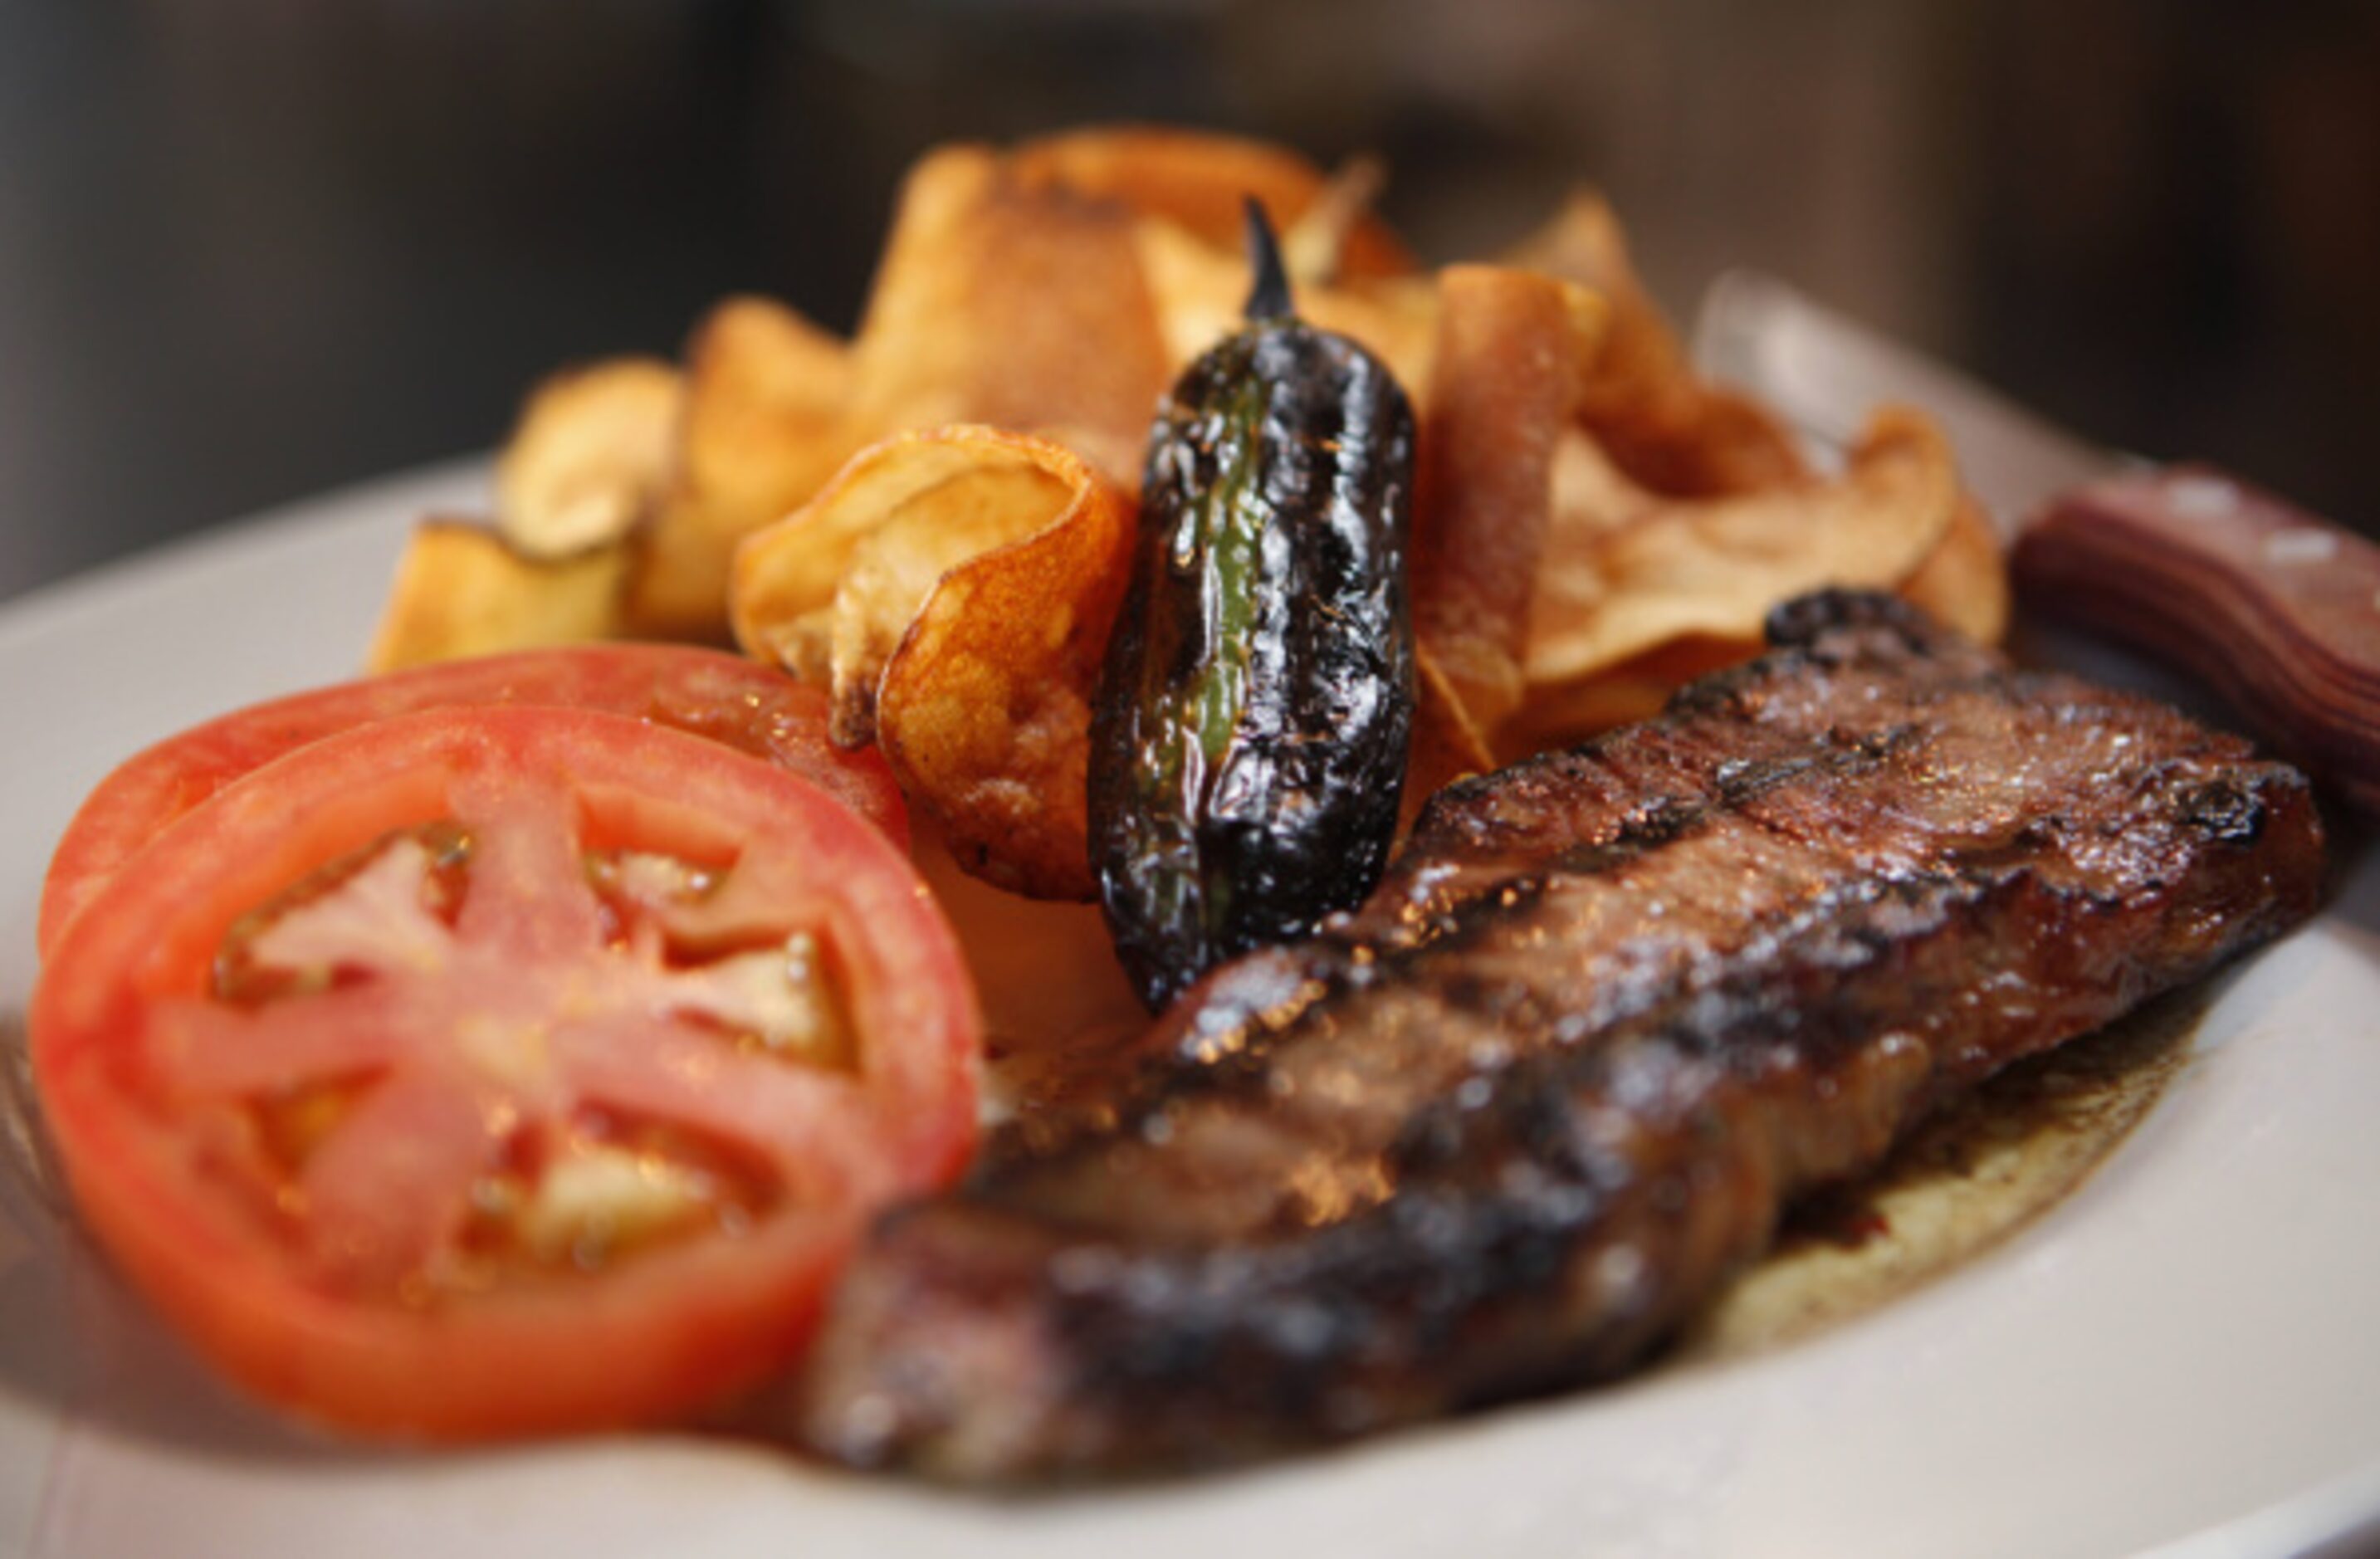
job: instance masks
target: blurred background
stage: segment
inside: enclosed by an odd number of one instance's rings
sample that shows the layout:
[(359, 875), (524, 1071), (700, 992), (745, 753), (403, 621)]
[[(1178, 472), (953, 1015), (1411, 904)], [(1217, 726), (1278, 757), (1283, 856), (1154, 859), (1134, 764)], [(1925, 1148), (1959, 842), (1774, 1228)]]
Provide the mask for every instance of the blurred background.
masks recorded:
[(494, 444), (526, 387), (561, 363), (626, 350), (673, 353), (706, 302), (734, 289), (772, 292), (839, 329), (856, 316), (899, 173), (928, 144), (1107, 119), (1181, 121), (1280, 138), (1325, 161), (1372, 150), (1392, 165), (1384, 210), (1431, 259), (1489, 250), (1530, 227), (1573, 181), (1612, 193), (1655, 287), (1681, 313), (1724, 266), (1755, 263), (1969, 367), (2081, 432), (2151, 454), (2213, 457), (2368, 531), (2380, 515), (2380, 5), (2202, 0), (11, 0), (0, 8), (0, 597), (159, 540), (336, 483)]

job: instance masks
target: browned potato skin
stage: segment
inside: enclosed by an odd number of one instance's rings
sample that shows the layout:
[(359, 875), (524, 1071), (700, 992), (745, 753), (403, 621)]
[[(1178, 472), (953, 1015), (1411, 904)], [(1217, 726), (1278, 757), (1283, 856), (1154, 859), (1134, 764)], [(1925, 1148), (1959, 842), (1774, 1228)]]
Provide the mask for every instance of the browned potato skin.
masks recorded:
[(1073, 451), (1046, 438), (962, 425), (899, 436), (861, 451), (807, 506), (746, 540), (736, 556), (731, 615), (746, 652), (832, 687), (837, 740), (880, 745), (913, 804), (934, 819), (953, 858), (983, 880), (1038, 897), (1084, 899), (1093, 892), (1087, 851), (1086, 784), (1090, 696), (1128, 571), (1135, 518), (1132, 494)]
[(1990, 517), (1971, 493), (1963, 495), (1950, 529), (1912, 575), (1900, 587), (1902, 595), (1949, 626), (1982, 643), (1997, 643), (2006, 636), (2011, 611), (2011, 591), (2003, 546)]
[(1096, 892), (1087, 852), (1087, 800), (1089, 723), (1106, 647), (1128, 582), (1136, 512), (1129, 494), (1086, 470), (1072, 472), (1067, 509), (1041, 531), (961, 563), (942, 577), (884, 669), (876, 702), (879, 743), (905, 790), (933, 814), (954, 858), (972, 874), (1033, 897), (1088, 901)]
[[(1426, 273), (1368, 207), (1380, 175), (1360, 160), (1330, 177), (1288, 150), (1225, 136), (1129, 125), (1064, 132), (1004, 148), (946, 145), (910, 170), (857, 336), (849, 343), (765, 298), (726, 298), (692, 333), (684, 371), (652, 359), (613, 359), (540, 384), (498, 464), (497, 528), (506, 542), (440, 522), (409, 550), (372, 655), (387, 666), (485, 649), (626, 634), (721, 641), (733, 625), (752, 652), (833, 686), (842, 738), (880, 742), (972, 870), (1034, 893), (1079, 894), (1075, 665), (1111, 614), (1097, 522), (1049, 518), (1087, 505), (1087, 478), (1012, 464), (967, 472), (960, 493), (867, 539), (815, 530), (786, 564), (734, 565), (739, 544), (817, 504), (864, 451), (900, 432), (978, 423), (1036, 431), (1129, 505), (1155, 400), (1173, 372), (1235, 323), (1248, 281), (1238, 244), (1244, 198), (1254, 193), (1289, 233), (1302, 309), (1387, 359), (1424, 409), (1415, 565), (1420, 701), (1411, 791), (1653, 707), (1678, 680), (1750, 652), (1767, 603), (1811, 581), (1895, 586), (1966, 633), (1998, 638), (2009, 608), (1998, 539), (1964, 497), (1942, 518), (1956, 476), (1879, 484), (1817, 480), (1764, 407), (1701, 379), (1635, 274), (1619, 222), (1600, 198), (1582, 191), (1502, 263)], [(1058, 626), (1029, 645), (1008, 623), (966, 619), (1033, 611)], [(1005, 718), (950, 691), (965, 684), (1005, 700)], [(1928, 436), (1905, 429), (1889, 439), (1902, 463)]]
[(552, 375), (534, 389), (496, 465), (496, 528), (514, 551), (525, 556), (560, 560), (624, 541), (650, 518), (671, 476), (685, 399), (685, 378), (675, 367), (659, 359), (625, 357)]
[(1619, 220), (1599, 194), (1575, 190), (1541, 228), (1507, 253), (1506, 263), (1570, 280), (1598, 294), (1609, 311), (1606, 346), (1580, 396), (1579, 422), (1622, 473), (1649, 491), (1678, 497), (1706, 497), (1761, 490), (1803, 477), (1808, 471), (1788, 431), (1758, 403), (1695, 375), (1683, 347), (1638, 278)]
[(468, 656), (601, 639), (616, 635), (630, 554), (624, 544), (595, 548), (569, 559), (524, 557), (490, 526), (457, 518), (431, 518), (417, 525), (400, 561), (391, 594), (367, 658), (367, 671), (379, 673)]
[(1534, 684), (1572, 682), (1682, 637), (1696, 635), (1756, 642), (1767, 610), (1779, 600), (1823, 586), (1897, 589), (1949, 533), (1963, 498), (1947, 441), (1930, 419), (1912, 411), (1888, 408), (1875, 417), (1841, 475), (1702, 500), (1667, 499), (1617, 483), (1582, 506), (1559, 505), (1533, 599), (1527, 674)]
[[(1011, 154), (1017, 178), (1029, 187), (1056, 186), (1084, 196), (1118, 201), (1137, 214), (1163, 218), (1185, 229), (1216, 250), (1237, 256), (1242, 242), (1245, 200), (1256, 198), (1282, 230), (1293, 227), (1331, 193), (1331, 181), (1309, 160), (1274, 144), (1213, 133), (1150, 126), (1097, 127), (1044, 137), (1020, 144)], [(1400, 238), (1368, 211), (1346, 223), (1334, 270), (1339, 277), (1358, 279), (1407, 275), (1419, 269)]]
[[(1422, 682), (1423, 720), (1490, 732), (1517, 708), (1523, 697), (1531, 591), (1551, 518), (1553, 462), (1560, 435), (1570, 421), (1601, 337), (1602, 310), (1591, 294), (1539, 273), (1467, 264), (1445, 269), (1438, 282), (1438, 336), (1419, 439), (1418, 498), (1412, 559), (1412, 594), (1415, 630), (1436, 665)], [(1450, 699), (1462, 706), (1459, 716), (1443, 708)]]
[(766, 298), (737, 298), (722, 302), (698, 326), (692, 339), (674, 459), (639, 556), (626, 606), (627, 626), (638, 635), (710, 639), (722, 638), (729, 563), (737, 541), (809, 498), (858, 444), (844, 424), (853, 370), (845, 345), (793, 311)]

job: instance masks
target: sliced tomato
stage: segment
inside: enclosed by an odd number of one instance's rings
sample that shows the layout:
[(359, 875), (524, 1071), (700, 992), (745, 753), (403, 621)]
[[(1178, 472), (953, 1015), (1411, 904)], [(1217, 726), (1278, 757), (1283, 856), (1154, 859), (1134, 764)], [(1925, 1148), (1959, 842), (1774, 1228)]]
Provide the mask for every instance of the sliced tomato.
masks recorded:
[(468, 1439), (665, 1419), (765, 1377), (800, 1350), (856, 1231), (889, 1201), (948, 1182), (973, 1151), (981, 1024), (952, 932), (900, 849), (819, 786), (715, 743), (601, 713), (516, 708), (435, 711), (375, 723), (301, 747), (229, 786), (165, 831), (66, 932), (30, 1008), (34, 1072), (78, 1206), (119, 1264), (201, 1351), (259, 1395), (320, 1420), (387, 1434)]
[(526, 705), (583, 708), (626, 715), (711, 738), (812, 779), (905, 844), (906, 814), (890, 769), (873, 749), (844, 753), (829, 740), (826, 695), (767, 667), (720, 652), (659, 644), (604, 644), (530, 651), (433, 665), (306, 692), (232, 713), (150, 748), (115, 769), (86, 799), (53, 856), (40, 908), (36, 942), (45, 958), (71, 919), (100, 887), (165, 826), (238, 777), (299, 746), (356, 726), (429, 708)]

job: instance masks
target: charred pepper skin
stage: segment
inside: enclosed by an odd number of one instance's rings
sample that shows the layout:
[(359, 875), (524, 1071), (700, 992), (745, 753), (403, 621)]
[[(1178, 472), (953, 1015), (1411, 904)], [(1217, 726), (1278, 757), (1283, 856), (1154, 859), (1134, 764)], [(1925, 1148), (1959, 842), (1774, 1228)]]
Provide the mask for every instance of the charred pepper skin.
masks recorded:
[(1091, 848), (1106, 918), (1123, 967), (1152, 1010), (1161, 1008), (1208, 968), (1252, 948), (1303, 937), (1326, 915), (1361, 901), (1381, 876), (1398, 816), (1414, 709), (1414, 652), (1405, 572), (1414, 487), (1415, 420), (1406, 396), (1386, 366), (1354, 343), (1296, 320), (1260, 212), (1250, 211), (1258, 276), (1245, 325), (1189, 367), (1160, 406), (1150, 438), (1133, 577), (1106, 661), (1093, 723), (1088, 800)]

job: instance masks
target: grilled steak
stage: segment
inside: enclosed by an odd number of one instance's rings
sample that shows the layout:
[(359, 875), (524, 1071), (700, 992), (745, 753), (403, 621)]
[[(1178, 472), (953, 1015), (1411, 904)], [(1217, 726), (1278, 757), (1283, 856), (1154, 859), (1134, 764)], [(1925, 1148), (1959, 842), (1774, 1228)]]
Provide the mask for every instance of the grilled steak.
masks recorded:
[(1768, 1241), (1787, 1198), (1876, 1164), (1903, 1128), (1949, 1091), (2093, 1027), (2289, 926), (2315, 905), (2321, 831), (2302, 776), (2162, 706), (2060, 676), (2021, 674), (1889, 599), (1830, 593), (1779, 609), (1767, 658), (1683, 689), (1659, 719), (1452, 787), (1431, 802), (1406, 853), (1371, 900), (1304, 944), (1249, 956), (1209, 975), (1150, 1032), (1110, 1110), (1011, 1130), (964, 1188), (888, 1216), (856, 1261), (814, 1359), (802, 1412), (805, 1437), (832, 1456), (972, 1480), (1186, 1467), (1330, 1440), (1628, 1368)]

